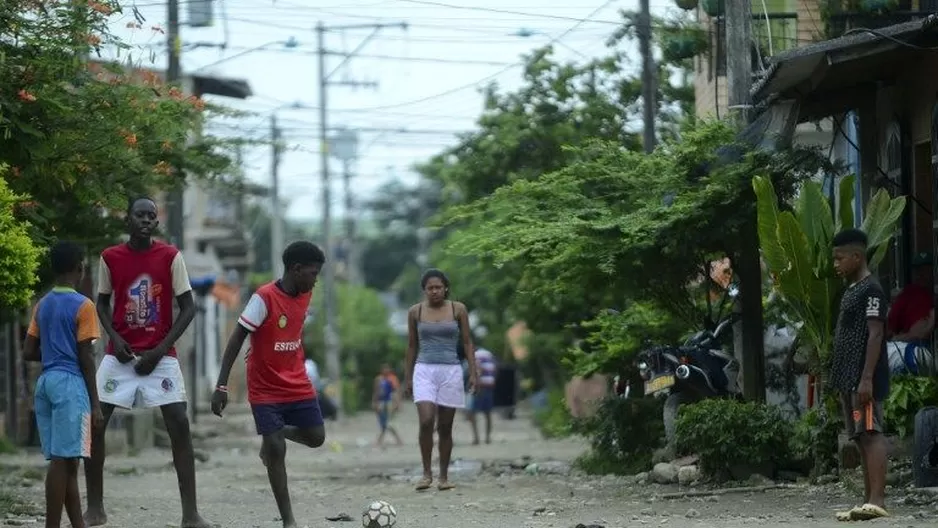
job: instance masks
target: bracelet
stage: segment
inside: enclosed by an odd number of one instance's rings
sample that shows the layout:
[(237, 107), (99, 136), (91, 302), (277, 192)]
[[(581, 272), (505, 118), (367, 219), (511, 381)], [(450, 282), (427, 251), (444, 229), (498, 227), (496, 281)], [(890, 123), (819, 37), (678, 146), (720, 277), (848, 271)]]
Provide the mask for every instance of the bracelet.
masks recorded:
[(228, 387), (225, 385), (219, 385), (214, 389), (218, 392), (228, 393)]

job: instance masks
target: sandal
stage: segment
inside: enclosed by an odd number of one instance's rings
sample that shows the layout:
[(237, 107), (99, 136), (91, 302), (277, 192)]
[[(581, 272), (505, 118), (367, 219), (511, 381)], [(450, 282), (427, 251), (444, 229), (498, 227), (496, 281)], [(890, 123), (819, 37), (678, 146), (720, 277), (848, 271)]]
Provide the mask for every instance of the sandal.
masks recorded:
[(889, 516), (888, 512), (883, 508), (873, 504), (868, 503), (851, 510), (850, 515), (851, 520), (858, 521), (866, 521), (878, 518), (887, 517)]
[(443, 481), (438, 484), (438, 490), (441, 491), (447, 491), (455, 488), (455, 485), (447, 481)]
[(423, 477), (417, 484), (415, 487), (415, 491), (424, 491), (430, 488), (432, 482), (432, 478), (427, 477)]

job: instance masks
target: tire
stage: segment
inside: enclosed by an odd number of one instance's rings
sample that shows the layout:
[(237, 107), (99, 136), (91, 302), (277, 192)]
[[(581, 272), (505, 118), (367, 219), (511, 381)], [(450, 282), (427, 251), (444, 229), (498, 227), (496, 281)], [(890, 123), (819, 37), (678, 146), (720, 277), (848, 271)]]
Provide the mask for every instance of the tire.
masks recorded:
[(924, 407), (915, 415), (913, 471), (913, 478), (915, 486), (920, 488), (929, 487), (938, 487), (938, 407)]

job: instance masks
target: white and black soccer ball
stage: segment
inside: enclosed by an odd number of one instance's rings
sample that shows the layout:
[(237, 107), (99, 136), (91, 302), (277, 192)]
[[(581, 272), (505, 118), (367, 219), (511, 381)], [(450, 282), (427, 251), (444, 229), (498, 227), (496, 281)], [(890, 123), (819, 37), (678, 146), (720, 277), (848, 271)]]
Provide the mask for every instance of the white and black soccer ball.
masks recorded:
[(397, 521), (397, 513), (395, 508), (389, 503), (385, 501), (379, 500), (370, 503), (363, 513), (362, 524), (363, 528), (389, 528), (395, 526)]

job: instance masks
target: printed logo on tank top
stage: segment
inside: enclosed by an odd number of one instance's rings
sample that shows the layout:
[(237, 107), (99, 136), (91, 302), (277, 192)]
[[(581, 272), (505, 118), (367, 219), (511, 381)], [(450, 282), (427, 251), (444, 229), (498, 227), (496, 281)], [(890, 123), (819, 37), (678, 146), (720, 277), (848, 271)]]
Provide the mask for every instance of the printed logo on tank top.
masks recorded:
[(162, 308), (160, 300), (164, 285), (156, 282), (149, 274), (141, 274), (132, 281), (126, 291), (127, 301), (124, 308), (124, 320), (130, 329), (144, 329), (149, 332), (155, 331), (161, 320), (161, 314)]
[(284, 329), (287, 325), (288, 324), (288, 320), (285, 314), (281, 314), (278, 320), (278, 326), (280, 329)]

